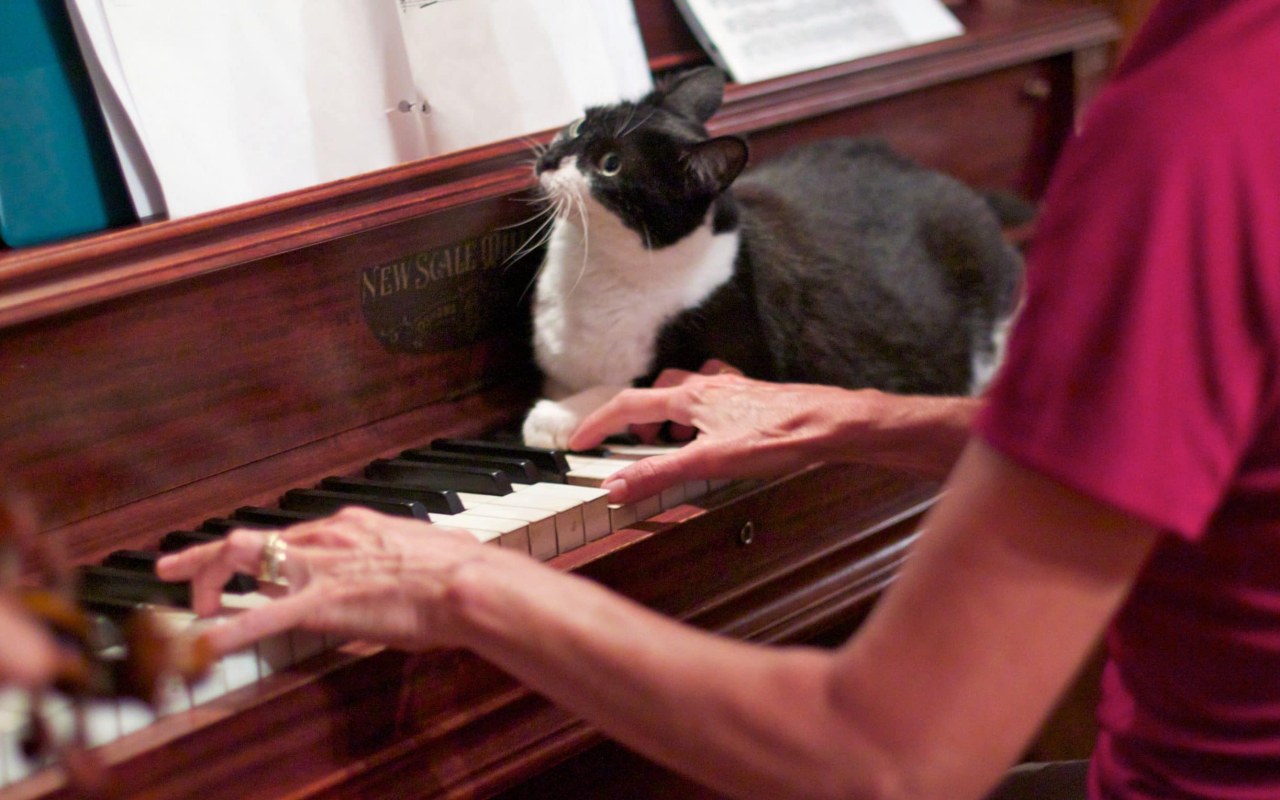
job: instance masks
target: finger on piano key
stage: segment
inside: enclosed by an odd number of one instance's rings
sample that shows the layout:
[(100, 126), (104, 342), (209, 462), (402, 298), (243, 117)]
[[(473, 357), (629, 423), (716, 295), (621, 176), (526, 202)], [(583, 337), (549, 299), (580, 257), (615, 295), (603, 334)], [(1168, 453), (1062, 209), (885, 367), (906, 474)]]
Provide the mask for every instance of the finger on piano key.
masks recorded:
[[(611, 459), (606, 456), (585, 456), (580, 454), (568, 453), (566, 458), (570, 466), (570, 471), (567, 476), (567, 482), (573, 485), (599, 488), (607, 478), (635, 462), (629, 459)], [(650, 518), (663, 510), (662, 496), (656, 495), (623, 505), (614, 503), (609, 504), (610, 529), (614, 531), (628, 527), (639, 521)]]
[(190, 608), (192, 599), (190, 583), (184, 582), (168, 582), (151, 575), (125, 569), (84, 564), (76, 569), (77, 591), (79, 595), (98, 595), (140, 604), (153, 604), (181, 608)]
[(395, 483), (401, 483), (435, 489), (445, 489), (461, 492), (500, 495), (512, 491), (511, 481), (502, 470), (464, 465), (429, 464), (401, 459), (378, 459), (368, 465), (365, 472), (367, 478)]
[[(155, 576), (155, 562), (165, 554), (178, 551), (197, 544), (223, 540), (223, 536), (209, 534), (201, 535), (196, 532), (177, 531), (171, 532), (161, 539), (159, 551), (129, 550), (118, 550), (111, 553), (104, 559), (103, 566), (134, 571)], [(257, 591), (259, 587), (256, 577), (241, 573), (237, 573), (231, 577), (223, 588), (224, 593), (241, 593)]]
[[(324, 634), (300, 629), (295, 629), (261, 639), (251, 648), (240, 652), (241, 657), (251, 660), (259, 680), (285, 670), (303, 660), (328, 649), (329, 643)], [(260, 593), (252, 593), (244, 595), (223, 595), (224, 617), (272, 602), (272, 598)], [(219, 624), (218, 616), (203, 624)]]
[(425, 448), (414, 448), (402, 452), (399, 460), (442, 465), (456, 465), (473, 466), (501, 470), (506, 474), (511, 482), (529, 483), (541, 480), (541, 472), (533, 462), (527, 459), (497, 456), (490, 456)]
[(429, 514), (456, 514), (463, 510), (462, 504), (453, 490), (432, 489), (400, 483), (357, 478), (327, 477), (321, 481), (320, 488), (357, 494), (413, 500), (423, 504)]
[[(637, 460), (649, 457), (669, 454), (684, 446), (684, 444), (653, 444), (649, 445), (637, 444), (616, 444), (608, 443), (602, 448), (606, 457), (619, 458)], [(707, 480), (708, 490), (711, 491), (726, 487), (732, 483), (732, 478), (713, 478)]]
[[(207, 675), (184, 687), (175, 674), (166, 681), (166, 692), (158, 698), (158, 708), (165, 713), (173, 713), (217, 698), (231, 691), (254, 683), (272, 672), (289, 666), (300, 660), (285, 634), (285, 643), (267, 642), (260, 647), (269, 654), (264, 658), (257, 649), (224, 655), (213, 663)], [(77, 598), (84, 607), (119, 623), (123, 622), (128, 616), (143, 609), (175, 636), (195, 636), (205, 625), (216, 624), (217, 618), (200, 618), (187, 608), (138, 600), (139, 596), (151, 596), (146, 590), (137, 588), (119, 575), (112, 575), (110, 580), (98, 582), (92, 592), (81, 588)], [(223, 608), (242, 609), (268, 600), (260, 592), (224, 593), (222, 599)], [(136, 576), (145, 584), (147, 576)], [(263, 669), (264, 661), (270, 667)]]
[(425, 505), (415, 500), (404, 500), (372, 495), (313, 489), (290, 489), (281, 497), (280, 504), (283, 509), (325, 515), (333, 514), (343, 508), (355, 506), (371, 509), (388, 515), (425, 520), (429, 518)]
[[(256, 683), (261, 677), (256, 658), (252, 653), (241, 652), (224, 655), (213, 661), (205, 675), (185, 686), (178, 686), (186, 691), (189, 707), (213, 701), (236, 689)], [(204, 627), (212, 623), (206, 618), (197, 617), (194, 613), (176, 609), (153, 609), (149, 612), (168, 629), (173, 636), (194, 636)], [(181, 710), (183, 703), (179, 696), (170, 695), (164, 698), (165, 703)], [(164, 691), (175, 691), (175, 687), (166, 682), (162, 685)]]
[[(679, 445), (611, 445), (603, 448), (603, 456), (586, 456), (569, 454), (567, 458), (571, 466), (568, 482), (590, 486), (601, 486), (605, 480), (627, 466), (644, 458), (670, 453), (679, 450)], [(702, 497), (711, 489), (711, 482), (704, 479), (693, 479), (665, 489), (659, 494), (657, 504), (660, 510), (666, 510)], [(644, 519), (658, 512), (653, 511), (638, 518)]]

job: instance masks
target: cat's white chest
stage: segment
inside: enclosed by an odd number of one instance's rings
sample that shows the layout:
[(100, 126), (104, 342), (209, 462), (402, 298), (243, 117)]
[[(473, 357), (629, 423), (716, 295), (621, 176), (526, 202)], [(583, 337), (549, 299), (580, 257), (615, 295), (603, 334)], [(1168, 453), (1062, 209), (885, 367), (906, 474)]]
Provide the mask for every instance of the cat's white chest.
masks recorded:
[(654, 356), (658, 331), (667, 321), (685, 309), (696, 306), (731, 277), (738, 244), (736, 233), (713, 234), (708, 224), (673, 245), (655, 251), (644, 247), (640, 237), (592, 199), (586, 198), (583, 217), (558, 220), (549, 240), (546, 259), (538, 278), (534, 310), (534, 347), (538, 363), (556, 394), (567, 394), (598, 385), (624, 386), (648, 371)]

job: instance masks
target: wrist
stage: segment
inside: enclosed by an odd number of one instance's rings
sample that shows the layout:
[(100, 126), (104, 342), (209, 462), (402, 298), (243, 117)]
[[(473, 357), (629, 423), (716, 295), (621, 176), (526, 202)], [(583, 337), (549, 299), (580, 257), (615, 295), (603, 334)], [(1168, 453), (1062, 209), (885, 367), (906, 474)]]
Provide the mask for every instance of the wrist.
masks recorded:
[(931, 478), (941, 479), (950, 471), (968, 438), (970, 426), (981, 401), (974, 397), (947, 397), (916, 395), (898, 395), (874, 389), (851, 391), (843, 417), (843, 425), (838, 437), (839, 460), (867, 463), (906, 470)]

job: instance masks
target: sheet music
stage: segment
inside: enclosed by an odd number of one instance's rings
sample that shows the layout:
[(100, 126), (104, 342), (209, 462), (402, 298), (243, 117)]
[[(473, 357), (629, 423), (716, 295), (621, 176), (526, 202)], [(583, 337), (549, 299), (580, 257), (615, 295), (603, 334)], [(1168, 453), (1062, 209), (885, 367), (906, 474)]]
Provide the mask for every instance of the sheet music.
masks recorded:
[(713, 59), (739, 83), (755, 82), (961, 34), (961, 25), (940, 0), (677, 0), (678, 6)]
[(580, 115), (583, 107), (638, 95), (652, 87), (631, 0), (109, 0), (66, 0), (83, 27), (101, 71), (97, 89), (115, 129), (122, 161), (133, 162), (139, 176), (154, 170), (171, 218), (182, 217), (398, 164), (427, 156), (559, 126)]
[(631, 0), (401, 0), (405, 40), (417, 90), (429, 104), (426, 126), (432, 152), (445, 152), (561, 126), (580, 115), (585, 107), (638, 97), (652, 88), (648, 65)]

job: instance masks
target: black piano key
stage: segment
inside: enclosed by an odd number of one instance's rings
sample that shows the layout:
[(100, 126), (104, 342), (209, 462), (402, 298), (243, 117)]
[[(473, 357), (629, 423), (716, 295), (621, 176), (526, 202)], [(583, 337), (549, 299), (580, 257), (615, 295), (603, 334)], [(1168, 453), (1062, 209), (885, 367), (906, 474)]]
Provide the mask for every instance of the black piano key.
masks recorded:
[(404, 451), (399, 455), (401, 459), (424, 463), (472, 466), (502, 470), (513, 483), (531, 484), (542, 480), (543, 472), (529, 459), (481, 455), (423, 448), (415, 448)]
[(322, 513), (249, 506), (243, 506), (235, 510), (232, 515), (232, 521), (253, 523), (261, 526), (278, 527), (285, 527), (301, 522), (315, 519), (325, 514)]
[(142, 550), (117, 550), (112, 552), (103, 560), (102, 565), (108, 567), (129, 570), (151, 575), (155, 575), (155, 564), (162, 554), (156, 551)]
[(208, 532), (184, 531), (179, 530), (167, 533), (160, 541), (159, 548), (162, 553), (170, 553), (179, 551), (195, 545), (224, 540), (224, 536)]
[[(176, 550), (162, 552), (139, 550), (117, 550), (109, 554), (103, 562), (103, 566), (134, 571), (153, 576), (155, 575), (155, 563), (166, 552), (175, 552)], [(251, 575), (236, 573), (231, 577), (223, 588), (224, 592), (232, 594), (244, 594), (257, 591), (259, 587), (257, 579)], [(222, 537), (212, 537), (217, 541)]]
[(100, 615), (112, 623), (118, 625), (123, 622), (141, 606), (147, 604), (129, 600), (125, 600), (95, 591), (87, 591), (82, 589), (76, 593), (76, 600), (79, 605), (88, 611), (96, 615)]
[(163, 581), (154, 576), (126, 569), (92, 565), (77, 567), (77, 595), (94, 595), (125, 602), (144, 603), (185, 608), (191, 608), (191, 588), (189, 583)]
[(463, 505), (456, 492), (452, 490), (432, 489), (389, 482), (357, 478), (327, 477), (320, 482), (320, 489), (356, 494), (412, 500), (422, 503), (428, 513), (449, 514), (457, 514), (463, 510)]
[(276, 529), (284, 526), (277, 524), (271, 524), (221, 517), (207, 519), (197, 528), (197, 532), (204, 532), (224, 536), (232, 530), (237, 528), (248, 529)]
[(512, 493), (511, 481), (502, 470), (456, 465), (430, 464), (400, 459), (379, 459), (371, 463), (365, 470), (367, 478), (396, 483), (403, 483), (435, 489), (448, 489), (459, 492), (494, 495), (503, 495)]
[(513, 458), (522, 458), (532, 461), (542, 473), (551, 473), (562, 476), (570, 470), (564, 451), (544, 448), (529, 447), (510, 443), (460, 439), (442, 438), (431, 442), (430, 449)]
[(358, 506), (371, 509), (385, 514), (427, 520), (429, 516), (425, 506), (416, 500), (405, 500), (328, 490), (308, 489), (291, 489), (281, 499), (281, 506), (287, 510), (292, 510), (325, 514), (333, 513), (344, 507)]

